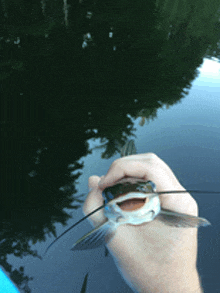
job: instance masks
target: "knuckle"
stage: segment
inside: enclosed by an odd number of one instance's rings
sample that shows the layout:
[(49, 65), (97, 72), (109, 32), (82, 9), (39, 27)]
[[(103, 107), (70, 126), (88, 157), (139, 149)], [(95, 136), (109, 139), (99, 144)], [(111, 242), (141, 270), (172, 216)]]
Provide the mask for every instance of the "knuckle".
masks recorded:
[(120, 158), (118, 159), (117, 159), (112, 163), (112, 167), (118, 166), (121, 162), (122, 159)]
[(160, 159), (159, 158), (155, 153), (150, 152), (149, 154), (148, 152), (149, 159), (153, 161), (156, 160)]

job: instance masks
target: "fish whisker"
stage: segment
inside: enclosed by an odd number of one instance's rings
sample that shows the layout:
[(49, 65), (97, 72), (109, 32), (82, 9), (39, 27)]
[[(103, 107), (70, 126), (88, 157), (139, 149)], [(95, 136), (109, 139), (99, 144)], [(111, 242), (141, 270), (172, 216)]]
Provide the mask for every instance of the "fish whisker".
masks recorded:
[[(64, 235), (79, 224), (88, 218), (93, 214), (102, 209), (108, 204), (106, 203), (94, 210), (92, 212), (85, 216), (75, 223), (70, 227), (66, 230), (53, 241), (47, 248), (44, 254), (45, 255), (52, 245), (56, 242)], [(166, 194), (184, 193), (201, 193), (220, 194), (220, 191), (211, 191), (193, 190), (169, 190), (171, 191), (166, 191), (150, 192), (146, 192), (146, 194), (150, 194), (154, 193), (159, 195)]]

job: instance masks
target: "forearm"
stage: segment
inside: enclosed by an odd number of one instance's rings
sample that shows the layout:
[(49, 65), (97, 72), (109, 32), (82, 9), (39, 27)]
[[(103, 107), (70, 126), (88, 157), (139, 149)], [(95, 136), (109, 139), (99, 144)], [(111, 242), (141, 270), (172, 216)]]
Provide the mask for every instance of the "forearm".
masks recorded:
[(201, 282), (197, 271), (195, 270), (194, 272), (185, 274), (178, 274), (178, 272), (168, 272), (164, 271), (161, 275), (161, 271), (159, 274), (151, 274), (147, 277), (145, 274), (145, 279), (143, 282), (143, 274), (140, 281), (139, 276), (136, 280), (132, 279), (132, 285), (134, 289), (135, 287), (135, 292), (144, 293), (186, 293), (184, 292), (191, 293), (203, 293)]
[[(135, 292), (148, 293), (203, 293), (196, 267), (197, 257), (197, 231), (193, 229), (184, 229), (170, 228), (159, 222), (153, 220), (149, 225), (145, 225), (136, 227), (128, 226), (123, 228), (115, 237), (112, 241), (109, 246), (115, 259), (116, 263), (125, 279)], [(123, 233), (127, 235), (126, 241), (122, 241)]]
[[(121, 273), (130, 286), (137, 292), (142, 293), (203, 293), (196, 267), (197, 257), (197, 229), (183, 226), (176, 227), (171, 224), (157, 219), (142, 225), (122, 225), (118, 227), (114, 236), (111, 241), (107, 245)], [(116, 160), (111, 166), (106, 176), (102, 178), (93, 178), (94, 182), (93, 189), (87, 198), (84, 210), (87, 214), (103, 203), (102, 192), (106, 187), (113, 186), (117, 182), (123, 178), (131, 177), (149, 180), (153, 181), (156, 185), (158, 191), (177, 190), (184, 190), (170, 168), (159, 158), (155, 154), (147, 153), (123, 158)], [(192, 216), (198, 216), (198, 206), (195, 200), (187, 193), (182, 195), (176, 194), (161, 194), (160, 199), (161, 207), (177, 213), (183, 213)], [(95, 214), (93, 220), (96, 225), (102, 223)]]
[(151, 280), (151, 281), (147, 283), (145, 288), (143, 288), (139, 291), (137, 292), (146, 293), (186, 293), (184, 292), (191, 293), (203, 293), (202, 287), (200, 281), (197, 271), (196, 271), (190, 276), (182, 276), (184, 275), (178, 276), (174, 274), (170, 275), (164, 275), (163, 277), (159, 276), (154, 279), (154, 283), (152, 279)]

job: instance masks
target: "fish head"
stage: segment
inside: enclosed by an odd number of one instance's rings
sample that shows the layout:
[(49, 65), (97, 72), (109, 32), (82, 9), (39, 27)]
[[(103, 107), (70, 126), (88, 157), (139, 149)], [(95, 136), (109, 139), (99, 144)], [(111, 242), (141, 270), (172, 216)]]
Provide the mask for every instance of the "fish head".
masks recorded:
[(103, 196), (107, 205), (105, 206), (104, 213), (107, 218), (112, 221), (115, 221), (118, 225), (128, 223), (134, 225), (139, 225), (145, 222), (151, 221), (159, 214), (160, 210), (160, 204), (159, 195), (155, 191), (155, 184), (150, 181), (146, 181), (135, 178), (124, 178), (118, 182), (113, 186), (106, 188), (103, 192)]
[(136, 178), (132, 178), (128, 177), (130, 178), (124, 178), (118, 181), (113, 185), (108, 187), (103, 190), (102, 195), (106, 204), (110, 201), (116, 198), (124, 195), (131, 192), (138, 192), (146, 194), (147, 193), (155, 193), (156, 191), (156, 185), (151, 181), (147, 181), (142, 179)]
[(187, 228), (206, 226), (210, 224), (206, 219), (191, 215), (184, 214), (162, 208), (160, 202), (159, 195), (156, 191), (156, 185), (151, 181), (146, 181), (136, 178), (124, 178), (108, 188), (104, 189), (103, 193), (103, 197), (105, 200), (104, 214), (108, 220), (91, 231), (82, 237), (73, 245), (72, 250), (82, 250), (95, 248), (107, 243), (114, 237), (117, 227), (123, 224), (138, 225), (148, 222), (153, 221), (155, 217), (162, 221), (169, 226)]

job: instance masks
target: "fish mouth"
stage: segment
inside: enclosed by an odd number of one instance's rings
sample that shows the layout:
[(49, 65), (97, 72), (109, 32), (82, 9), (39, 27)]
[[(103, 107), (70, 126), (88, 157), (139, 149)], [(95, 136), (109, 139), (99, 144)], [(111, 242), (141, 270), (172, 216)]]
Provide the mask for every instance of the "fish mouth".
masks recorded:
[(124, 201), (120, 202), (117, 202), (117, 204), (123, 212), (124, 211), (132, 211), (137, 210), (141, 208), (145, 205), (145, 203), (149, 201), (149, 198), (145, 197), (147, 198), (134, 198), (128, 199)]
[[(139, 225), (144, 222), (148, 222), (153, 220), (156, 215), (160, 212), (160, 203), (159, 196), (156, 192), (152, 193), (146, 194), (139, 192), (130, 192), (132, 193), (125, 194), (119, 197), (112, 200), (105, 206), (104, 213), (107, 218), (119, 225), (123, 223), (129, 223), (133, 225)], [(153, 215), (152, 213), (153, 210)]]

